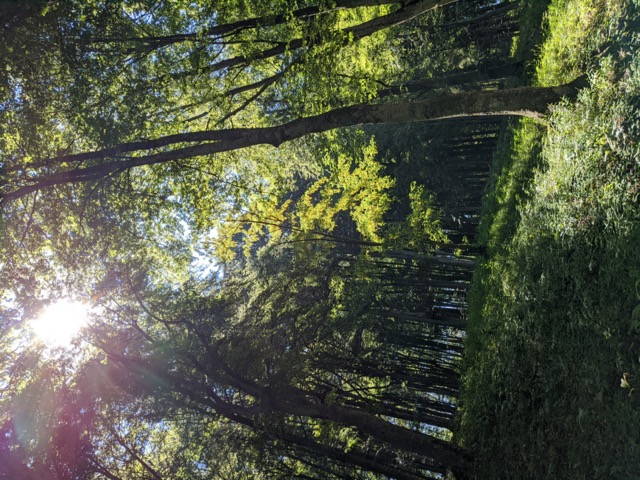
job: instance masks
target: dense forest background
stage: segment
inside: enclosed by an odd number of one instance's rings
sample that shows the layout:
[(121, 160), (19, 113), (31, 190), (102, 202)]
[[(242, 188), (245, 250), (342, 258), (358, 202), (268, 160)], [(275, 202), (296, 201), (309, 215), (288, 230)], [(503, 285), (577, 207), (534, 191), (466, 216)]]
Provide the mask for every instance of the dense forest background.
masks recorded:
[[(0, 301), (0, 479), (247, 479), (632, 478), (639, 475), (637, 392), (640, 274), (638, 204), (638, 5), (633, 1), (358, 0), (329, 2), (63, 0), (0, 3), (0, 49), (5, 65), (0, 71), (2, 245)], [(86, 305), (90, 321), (71, 343), (55, 346), (43, 341), (34, 325), (47, 310), (63, 301)]]

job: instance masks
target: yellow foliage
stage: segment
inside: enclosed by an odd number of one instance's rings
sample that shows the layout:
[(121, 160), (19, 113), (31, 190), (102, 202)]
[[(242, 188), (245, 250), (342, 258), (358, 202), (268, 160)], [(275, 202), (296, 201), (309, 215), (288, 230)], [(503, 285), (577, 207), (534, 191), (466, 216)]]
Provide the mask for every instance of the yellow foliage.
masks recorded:
[(353, 221), (363, 241), (382, 242), (382, 233), (384, 229), (384, 216), (392, 203), (388, 191), (395, 183), (391, 178), (380, 174), (381, 166), (376, 160), (377, 150), (373, 141), (361, 149), (361, 157), (355, 159), (344, 153), (338, 153), (334, 159), (326, 158), (325, 163), (335, 165), (331, 172), (315, 181), (294, 204), (290, 199), (283, 202), (271, 191), (253, 200), (251, 210), (226, 219), (217, 226), (217, 237), (213, 242), (217, 258), (223, 261), (232, 260), (241, 240), (244, 255), (249, 255), (252, 247), (262, 239), (272, 242), (308, 240), (329, 236), (336, 230), (339, 215), (347, 213)]

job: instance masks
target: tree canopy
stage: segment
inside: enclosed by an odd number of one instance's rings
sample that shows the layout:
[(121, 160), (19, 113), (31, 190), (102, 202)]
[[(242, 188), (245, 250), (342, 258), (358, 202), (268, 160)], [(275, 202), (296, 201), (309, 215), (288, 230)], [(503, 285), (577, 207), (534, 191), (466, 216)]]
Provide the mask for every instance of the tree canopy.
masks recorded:
[[(466, 319), (464, 302), (477, 252), (470, 226), (479, 203), (479, 184), (502, 117), (525, 116), (542, 121), (550, 105), (575, 96), (585, 79), (543, 88), (520, 84), (519, 64), (507, 58), (518, 2), (445, 0), (276, 2), (226, 0), (221, 2), (61, 0), (54, 2), (2, 3), (1, 49), (6, 64), (0, 74), (0, 195), (2, 211), (0, 350), (5, 371), (0, 379), (0, 478), (117, 479), (178, 478), (427, 479), (451, 473), (466, 479), (472, 459), (451, 440)], [(425, 148), (423, 163), (440, 154), (451, 170), (448, 179), (467, 192), (449, 214), (416, 171), (396, 175), (406, 158), (399, 125), (422, 121), (433, 148)], [(74, 345), (55, 350), (39, 343), (28, 325), (50, 305), (65, 297), (92, 307), (90, 322)], [(430, 178), (446, 174), (432, 167)]]

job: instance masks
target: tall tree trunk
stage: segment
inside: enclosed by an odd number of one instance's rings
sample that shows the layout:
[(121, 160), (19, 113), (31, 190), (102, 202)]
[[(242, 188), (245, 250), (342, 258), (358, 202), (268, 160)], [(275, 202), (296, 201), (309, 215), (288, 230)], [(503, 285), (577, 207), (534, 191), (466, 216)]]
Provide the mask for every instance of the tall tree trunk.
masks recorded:
[(285, 24), (294, 19), (308, 19), (323, 14), (339, 10), (362, 7), (368, 7), (404, 3), (400, 0), (336, 0), (331, 8), (324, 8), (317, 6), (304, 7), (291, 12), (259, 17), (255, 17), (217, 25), (210, 27), (199, 32), (161, 36), (125, 37), (104, 37), (96, 36), (89, 38), (88, 43), (134, 43), (147, 45), (151, 49), (159, 48), (170, 45), (183, 42), (210, 42), (213, 38), (227, 37), (237, 34), (245, 30), (261, 27), (272, 27)]
[[(346, 28), (341, 31), (344, 36), (343, 45), (347, 45), (351, 42), (362, 39), (387, 28), (403, 24), (424, 13), (437, 8), (458, 1), (456, 0), (411, 0), (399, 9), (386, 15), (378, 17), (358, 25)], [(306, 45), (317, 43), (317, 39), (310, 37), (294, 39), (288, 42), (280, 42), (275, 46), (254, 54), (249, 57), (242, 55), (224, 59), (193, 71), (178, 72), (170, 75), (174, 80), (197, 73), (199, 74), (210, 73), (232, 68), (241, 65), (247, 65), (251, 62), (275, 57), (298, 49)]]
[(312, 403), (299, 393), (288, 389), (283, 389), (272, 397), (273, 407), (277, 410), (290, 414), (327, 420), (340, 424), (354, 427), (363, 433), (377, 440), (428, 459), (440, 466), (452, 468), (461, 471), (466, 471), (469, 466), (469, 459), (464, 451), (453, 445), (431, 436), (396, 425), (381, 419), (371, 413), (334, 404), (326, 404)]
[(452, 72), (441, 76), (408, 82), (401, 85), (394, 85), (378, 91), (378, 97), (383, 98), (392, 95), (398, 95), (408, 93), (419, 93), (440, 88), (459, 86), (491, 80), (499, 80), (506, 79), (511, 77), (515, 78), (520, 74), (522, 67), (522, 62), (511, 62), (493, 66), (478, 67), (456, 72)]
[(372, 458), (360, 452), (352, 450), (348, 451), (324, 445), (306, 437), (303, 437), (283, 430), (277, 432), (273, 435), (287, 442), (300, 447), (343, 463), (354, 465), (362, 468), (366, 470), (401, 480), (419, 480), (425, 477), (415, 475), (400, 468), (392, 465), (390, 461), (382, 461), (378, 458)]
[(110, 161), (83, 168), (76, 168), (47, 175), (41, 178), (29, 176), (21, 179), (25, 184), (12, 188), (2, 184), (1, 202), (13, 200), (37, 190), (56, 185), (95, 180), (138, 166), (162, 163), (266, 144), (277, 147), (283, 143), (313, 133), (323, 132), (342, 127), (365, 124), (404, 123), (486, 115), (519, 116), (541, 119), (550, 105), (559, 101), (564, 97), (574, 98), (579, 88), (586, 83), (582, 77), (566, 85), (551, 87), (525, 87), (496, 91), (482, 91), (445, 95), (420, 101), (389, 104), (364, 104), (341, 108), (311, 117), (297, 119), (281, 125), (262, 128), (240, 128), (205, 131), (171, 135), (153, 140), (147, 140), (122, 144), (113, 148), (48, 159), (42, 165), (49, 168), (61, 163), (100, 160), (121, 156), (125, 153), (146, 151), (182, 143), (206, 142), (169, 151)]

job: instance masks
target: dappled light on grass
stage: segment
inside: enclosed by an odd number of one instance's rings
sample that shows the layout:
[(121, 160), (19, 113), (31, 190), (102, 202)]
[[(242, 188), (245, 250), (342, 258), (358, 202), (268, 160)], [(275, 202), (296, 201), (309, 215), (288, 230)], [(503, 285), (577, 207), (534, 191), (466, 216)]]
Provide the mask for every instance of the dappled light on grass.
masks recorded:
[(89, 309), (88, 305), (79, 301), (68, 299), (61, 299), (45, 308), (36, 319), (30, 322), (30, 327), (34, 334), (37, 340), (50, 347), (64, 347), (69, 346), (71, 342), (77, 335), (82, 327), (87, 324)]

